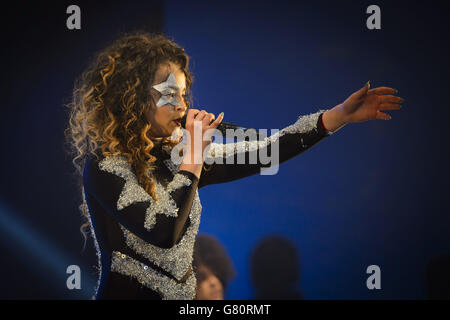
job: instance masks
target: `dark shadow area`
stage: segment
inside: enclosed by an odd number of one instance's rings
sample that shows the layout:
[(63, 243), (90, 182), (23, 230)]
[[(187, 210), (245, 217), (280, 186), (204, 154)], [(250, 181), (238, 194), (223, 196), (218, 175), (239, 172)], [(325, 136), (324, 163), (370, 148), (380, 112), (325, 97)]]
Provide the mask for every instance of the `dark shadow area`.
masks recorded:
[(450, 300), (450, 255), (443, 255), (431, 259), (427, 265), (426, 274), (426, 284), (427, 298), (434, 300)]
[(296, 300), (303, 299), (303, 295), (298, 288), (300, 279), (300, 263), (296, 248), (290, 240), (281, 236), (273, 235), (264, 238), (259, 242), (251, 254), (250, 263), (251, 280), (255, 290), (254, 300)]

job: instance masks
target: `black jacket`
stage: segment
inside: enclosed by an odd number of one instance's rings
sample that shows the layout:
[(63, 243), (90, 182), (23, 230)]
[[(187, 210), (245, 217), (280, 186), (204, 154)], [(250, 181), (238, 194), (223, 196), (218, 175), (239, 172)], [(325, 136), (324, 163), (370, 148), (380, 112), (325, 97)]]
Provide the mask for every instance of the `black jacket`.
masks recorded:
[[(99, 281), (94, 299), (191, 299), (195, 298), (196, 279), (192, 267), (193, 248), (200, 221), (200, 217), (202, 208), (198, 194), (198, 189), (211, 184), (228, 182), (255, 174), (268, 165), (261, 156), (277, 152), (274, 142), (278, 143), (280, 164), (312, 147), (331, 133), (326, 131), (321, 124), (321, 119), (324, 109), (313, 114), (300, 117), (294, 124), (267, 138), (263, 141), (246, 141), (224, 144), (212, 143), (200, 179), (190, 172), (177, 170), (179, 166), (172, 163), (169, 150), (154, 148), (151, 152), (157, 156), (157, 170), (153, 173), (156, 181), (156, 194), (159, 200), (155, 201), (139, 184), (131, 166), (124, 156), (114, 156), (97, 158), (89, 156), (85, 163), (83, 179), (85, 200), (88, 207), (92, 233), (96, 247), (99, 260)], [(245, 155), (245, 165), (237, 161)]]

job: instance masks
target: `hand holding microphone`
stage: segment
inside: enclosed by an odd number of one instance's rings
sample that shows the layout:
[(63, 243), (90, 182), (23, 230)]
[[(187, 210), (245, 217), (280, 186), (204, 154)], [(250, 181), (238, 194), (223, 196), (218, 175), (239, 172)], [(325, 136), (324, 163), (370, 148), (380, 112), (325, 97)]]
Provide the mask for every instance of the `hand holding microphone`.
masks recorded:
[[(223, 111), (216, 119), (214, 114), (209, 113), (205, 110), (192, 109), (188, 109), (188, 111), (182, 119), (181, 122), (181, 126), (189, 132), (191, 141), (191, 147), (194, 147), (194, 139), (201, 139), (202, 153), (207, 146), (211, 143), (211, 136), (207, 136), (204, 142), (203, 136), (206, 131), (212, 129), (217, 129), (224, 117)], [(200, 122), (197, 130), (195, 130), (195, 122)], [(194, 150), (199, 152), (201, 150)]]
[[(218, 130), (222, 133), (223, 136), (226, 136), (226, 129), (234, 129), (232, 130), (242, 129), (244, 132), (248, 130), (255, 130), (249, 128), (221, 121), (216, 128)], [(181, 119), (181, 126), (186, 129), (186, 123), (189, 110), (195, 110), (199, 111), (196, 109), (188, 109), (188, 111)], [(215, 119), (214, 115), (210, 113), (213, 117), (212, 119)], [(223, 116), (222, 114), (222, 118), (223, 120)], [(220, 113), (219, 116), (220, 118)]]
[(204, 161), (203, 156), (204, 149), (211, 143), (211, 139), (206, 137), (205, 142), (203, 139), (204, 132), (210, 129), (216, 129), (224, 117), (222, 112), (216, 120), (213, 113), (208, 113), (204, 110), (201, 111), (197, 109), (189, 109), (181, 121), (182, 127), (186, 129), (189, 134), (187, 148), (183, 161), (178, 169), (181, 170), (188, 171), (194, 174), (199, 178), (202, 170)]
[[(203, 166), (203, 153), (205, 149), (211, 142), (212, 136), (204, 138), (207, 141), (203, 141), (203, 133), (210, 129), (217, 129), (226, 137), (226, 129), (242, 129), (244, 132), (248, 130), (255, 130), (235, 125), (230, 123), (226, 123), (222, 121), (224, 116), (223, 111), (216, 119), (214, 114), (206, 112), (205, 110), (192, 109), (188, 109), (186, 114), (181, 119), (181, 126), (188, 131), (190, 136), (187, 148), (187, 152), (179, 169), (191, 172), (195, 174), (199, 179)], [(197, 121), (200, 121), (200, 131), (198, 125)], [(211, 130), (212, 133), (215, 130)], [(198, 132), (196, 136), (196, 131)]]

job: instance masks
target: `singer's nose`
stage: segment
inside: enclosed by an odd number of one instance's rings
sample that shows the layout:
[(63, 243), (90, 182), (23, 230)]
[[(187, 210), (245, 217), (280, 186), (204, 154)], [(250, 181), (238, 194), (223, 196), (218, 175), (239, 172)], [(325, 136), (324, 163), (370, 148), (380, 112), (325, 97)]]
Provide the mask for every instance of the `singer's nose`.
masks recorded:
[(186, 103), (183, 101), (179, 104), (181, 105), (176, 106), (176, 111), (181, 112), (185, 112), (187, 109)]

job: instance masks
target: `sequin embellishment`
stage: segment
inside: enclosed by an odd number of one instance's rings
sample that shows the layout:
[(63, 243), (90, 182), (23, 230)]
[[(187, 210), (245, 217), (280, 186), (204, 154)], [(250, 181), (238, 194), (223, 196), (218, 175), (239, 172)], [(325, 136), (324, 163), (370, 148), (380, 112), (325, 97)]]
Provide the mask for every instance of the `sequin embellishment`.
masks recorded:
[(196, 279), (194, 271), (184, 283), (178, 283), (173, 279), (161, 274), (155, 270), (136, 260), (118, 251), (113, 251), (112, 256), (111, 271), (119, 273), (133, 278), (143, 285), (161, 294), (162, 298), (165, 300), (192, 300), (195, 298), (196, 288)]
[(225, 144), (219, 143), (211, 143), (207, 152), (205, 159), (206, 163), (212, 163), (214, 158), (220, 158), (232, 156), (237, 153), (252, 152), (257, 150), (277, 141), (282, 136), (286, 134), (306, 133), (314, 130), (318, 131), (317, 126), (318, 119), (321, 113), (322, 113), (328, 110), (320, 110), (317, 112), (312, 114), (301, 116), (298, 119), (295, 123), (268, 137), (264, 138), (263, 140), (247, 141), (243, 141), (235, 143), (229, 143)]
[(199, 227), (202, 208), (197, 190), (190, 213), (190, 224), (185, 233), (178, 244), (168, 249), (158, 247), (146, 242), (122, 226), (121, 227), (125, 237), (127, 245), (136, 252), (151, 261), (156, 265), (171, 273), (171, 274), (180, 281), (192, 266), (192, 258), (195, 239)]
[[(166, 189), (158, 182), (156, 182), (156, 195), (161, 199), (155, 202), (138, 183), (137, 179), (125, 157), (121, 156), (112, 156), (104, 159), (99, 163), (100, 169), (117, 175), (125, 179), (126, 182), (119, 198), (117, 206), (118, 210), (139, 201), (150, 201), (150, 205), (147, 209), (145, 223), (146, 228), (152, 227), (156, 221), (156, 214), (162, 213), (173, 217), (177, 216), (178, 209), (175, 202), (170, 195), (171, 192), (181, 187), (191, 185), (192, 181), (186, 176), (182, 174), (173, 172), (175, 177), (168, 184)], [(150, 260), (151, 262), (169, 272), (178, 280), (182, 279), (192, 266), (192, 257), (194, 244), (200, 221), (202, 208), (197, 189), (190, 213), (190, 224), (179, 243), (168, 249), (158, 247), (146, 242), (131, 232), (121, 225), (125, 238), (126, 244), (137, 253)]]
[(133, 172), (130, 165), (124, 156), (117, 155), (104, 158), (99, 164), (99, 168), (104, 171), (117, 175), (125, 180), (125, 184), (117, 202), (117, 210), (121, 210), (137, 202), (142, 202), (149, 201), (151, 205), (147, 208), (144, 226), (148, 231), (152, 228), (156, 222), (156, 214), (164, 214), (171, 217), (177, 217), (178, 209), (175, 202), (171, 197), (170, 193), (179, 188), (191, 185), (192, 181), (184, 175), (180, 174), (176, 174), (171, 182), (168, 184), (166, 190), (158, 181), (154, 182), (156, 186), (155, 191), (158, 201), (154, 201), (152, 197), (139, 184), (137, 178)]
[(87, 211), (87, 217), (89, 224), (90, 232), (93, 239), (94, 245), (96, 250), (97, 262), (97, 270), (98, 276), (96, 286), (94, 289), (94, 295), (90, 299), (95, 300), (97, 296), (100, 285), (102, 273), (101, 251), (93, 228), (93, 224), (91, 218), (86, 200), (84, 188), (83, 186), (82, 193), (82, 206), (84, 206), (86, 211)]
[(171, 159), (165, 159), (167, 160), (163, 160), (163, 162), (166, 166), (174, 175), (179, 171), (179, 166), (180, 168), (181, 163), (177, 165), (174, 163), (173, 163)]

